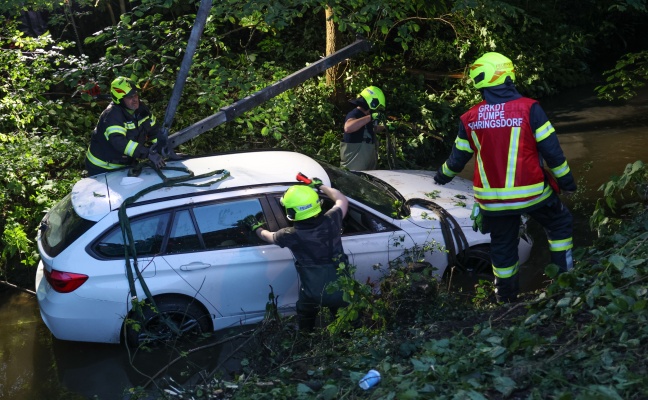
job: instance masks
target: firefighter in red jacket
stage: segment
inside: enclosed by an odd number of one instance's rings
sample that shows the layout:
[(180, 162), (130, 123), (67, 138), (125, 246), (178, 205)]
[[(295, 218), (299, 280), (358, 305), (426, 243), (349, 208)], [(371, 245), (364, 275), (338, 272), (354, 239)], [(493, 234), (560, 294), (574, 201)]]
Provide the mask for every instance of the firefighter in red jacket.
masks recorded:
[(561, 273), (573, 268), (572, 251), (572, 215), (559, 198), (558, 193), (572, 194), (576, 189), (576, 184), (560, 145), (553, 126), (537, 101), (522, 96), (514, 87), (515, 73), (513, 64), (510, 59), (498, 53), (491, 52), (483, 55), (470, 67), (470, 76), (476, 88), (481, 90), (483, 100), (460, 117), (459, 132), (449, 157), (436, 173), (435, 182), (442, 185), (450, 182), (472, 157), (476, 155), (473, 183), (476, 206), (473, 210), (473, 218), (480, 222), (479, 229), (484, 233), (491, 233), (491, 254), (495, 283), (496, 298), (498, 302), (511, 302), (516, 300), (519, 290), (519, 266), (518, 251), (520, 218), (522, 214), (527, 214), (542, 225), (548, 237), (551, 262), (559, 267)]
[[(131, 79), (124, 77), (117, 77), (111, 84), (112, 102), (102, 113), (95, 129), (92, 134), (90, 144), (86, 154), (85, 166), (90, 176), (134, 165), (138, 159), (149, 159), (155, 168), (159, 168), (165, 165), (163, 158), (154, 148), (160, 130), (155, 118), (147, 107), (139, 98), (139, 87)], [(151, 143), (151, 147), (146, 146)]]

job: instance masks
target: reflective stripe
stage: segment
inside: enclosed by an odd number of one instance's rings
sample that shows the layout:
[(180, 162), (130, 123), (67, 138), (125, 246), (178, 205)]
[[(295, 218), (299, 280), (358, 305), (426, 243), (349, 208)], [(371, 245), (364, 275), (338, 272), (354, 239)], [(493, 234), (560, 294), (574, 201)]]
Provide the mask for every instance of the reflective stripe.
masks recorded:
[[(544, 190), (541, 195), (535, 198), (529, 200), (521, 201), (513, 203), (480, 203), (481, 208), (488, 211), (516, 210), (528, 207), (536, 204), (550, 197), (554, 190), (550, 186), (546, 186)], [(476, 199), (478, 197), (475, 195)]]
[(481, 157), (481, 145), (475, 131), (471, 131), (471, 135), (474, 144), (477, 149), (477, 154), (476, 161), (481, 181), (484, 188), (489, 188), (490, 186), (483, 165), (483, 161)]
[(572, 237), (569, 238), (560, 240), (549, 240), (549, 250), (554, 252), (561, 251), (565, 251), (570, 249), (573, 248), (573, 244)]
[(566, 261), (566, 267), (567, 271), (568, 271), (572, 270), (574, 266), (573, 263), (572, 250), (570, 249), (568, 250), (567, 250), (565, 255)]
[(540, 142), (548, 137), (551, 133), (555, 132), (555, 130), (551, 124), (549, 120), (545, 124), (538, 128), (535, 132), (535, 138), (536, 142)]
[(509, 149), (508, 155), (505, 188), (514, 188), (515, 183), (515, 179), (517, 160), (519, 145), (520, 127), (514, 127), (511, 131)]
[(554, 168), (550, 168), (553, 174), (556, 178), (559, 178), (564, 176), (570, 172), (570, 169), (567, 163), (567, 161), (566, 161), (562, 164)]
[(112, 126), (107, 127), (104, 133), (106, 140), (109, 140), (109, 136), (114, 133), (116, 133), (121, 134), (125, 136), (127, 132), (125, 128), (121, 126), (114, 125)]
[(133, 157), (134, 152), (136, 149), (138, 145), (138, 143), (131, 140), (130, 139), (127, 145), (124, 150), (124, 154), (128, 156)]
[(467, 140), (457, 137), (455, 141), (455, 145), (458, 150), (464, 151), (473, 154), (474, 152), (470, 146), (469, 142)]
[(474, 187), (474, 195), (476, 199), (490, 200), (507, 199), (526, 198), (541, 195), (544, 188), (544, 181), (536, 184), (521, 187), (501, 188), (484, 188)]
[(496, 265), (492, 265), (493, 270), (493, 274), (497, 277), (502, 278), (510, 278), (515, 275), (517, 275), (519, 262), (516, 262), (515, 264), (509, 267), (503, 268), (498, 268), (494, 266)]
[(110, 170), (124, 167), (126, 165), (119, 164), (115, 164), (104, 161), (95, 157), (90, 151), (90, 149), (88, 149), (86, 155), (87, 158), (92, 164), (101, 168)]
[(442, 170), (443, 174), (449, 177), (453, 177), (457, 175), (457, 172), (452, 171), (447, 165), (447, 163), (444, 163), (442, 166)]

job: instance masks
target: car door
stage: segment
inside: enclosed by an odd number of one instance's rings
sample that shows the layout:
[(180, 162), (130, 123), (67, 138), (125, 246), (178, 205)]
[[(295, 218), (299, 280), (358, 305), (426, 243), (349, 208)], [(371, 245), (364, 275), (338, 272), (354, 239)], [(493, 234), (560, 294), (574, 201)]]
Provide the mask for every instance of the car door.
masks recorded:
[[(377, 283), (387, 271), (389, 261), (399, 256), (403, 250), (393, 244), (403, 236), (403, 232), (381, 215), (350, 201), (348, 211), (343, 221), (343, 230), (342, 239), (345, 252), (349, 257), (350, 263), (356, 267), (355, 279), (363, 283)], [(321, 196), (323, 213), (327, 211), (333, 206), (333, 202), (325, 196)], [(283, 227), (293, 224), (282, 215), (277, 217), (278, 224)], [(282, 195), (277, 195), (270, 198), (270, 203), (276, 207), (281, 207), (279, 200)]]
[(350, 203), (347, 214), (343, 222), (344, 228), (342, 239), (345, 250), (351, 263), (357, 267), (355, 277), (359, 282), (375, 284), (388, 272), (390, 262), (402, 253), (402, 249), (395, 244), (402, 235), (402, 231), (382, 217), (360, 206)]
[[(92, 263), (94, 267), (91, 276), (93, 285), (84, 285), (74, 292), (77, 296), (106, 301), (125, 301), (134, 295), (130, 292), (130, 287), (125, 259), (124, 235), (120, 224), (115, 224), (88, 247), (88, 253), (100, 262)], [(148, 282), (155, 282), (161, 278), (157, 274), (158, 254), (160, 253), (171, 214), (170, 212), (159, 212), (136, 217), (129, 221), (129, 228), (135, 254), (129, 250), (129, 263), (137, 292), (137, 296), (143, 296), (144, 292), (137, 278), (137, 273), (133, 270), (136, 266), (139, 270), (139, 274)], [(127, 307), (123, 307), (124, 313), (127, 311)]]
[(274, 218), (263, 195), (195, 205), (176, 210), (172, 221), (163, 258), (178, 276), (181, 284), (188, 286), (215, 315), (215, 329), (239, 324), (256, 322), (263, 318), (271, 290), (277, 300), (277, 306), (283, 311), (292, 312), (298, 294), (297, 277), (291, 251), (263, 242), (242, 221), (251, 214), (272, 224)]

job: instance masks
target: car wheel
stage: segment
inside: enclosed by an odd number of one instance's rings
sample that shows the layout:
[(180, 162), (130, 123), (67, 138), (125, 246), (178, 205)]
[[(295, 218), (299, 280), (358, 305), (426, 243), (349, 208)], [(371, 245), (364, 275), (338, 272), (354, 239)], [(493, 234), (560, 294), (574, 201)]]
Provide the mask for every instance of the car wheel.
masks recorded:
[(474, 289), (474, 286), (481, 280), (486, 280), (493, 281), (494, 276), (492, 270), (492, 266), (490, 252), (490, 245), (486, 244), (470, 247), (458, 261), (457, 265), (452, 271), (448, 270), (444, 273), (444, 278), (453, 280), (452, 285), (467, 289)]
[(143, 316), (137, 316), (132, 310), (130, 319), (134, 319), (137, 323), (125, 323), (127, 343), (133, 347), (145, 344), (161, 343), (188, 338), (213, 331), (210, 316), (197, 301), (178, 297), (163, 297), (156, 299), (157, 312), (148, 304), (144, 305)]

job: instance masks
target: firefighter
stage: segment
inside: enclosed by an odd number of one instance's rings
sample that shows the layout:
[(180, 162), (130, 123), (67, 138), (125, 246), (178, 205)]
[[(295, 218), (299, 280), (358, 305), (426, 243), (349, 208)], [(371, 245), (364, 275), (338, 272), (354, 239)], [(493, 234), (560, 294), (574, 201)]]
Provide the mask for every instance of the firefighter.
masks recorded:
[(573, 266), (572, 253), (572, 215), (557, 195), (560, 191), (570, 196), (576, 189), (576, 184), (560, 145), (553, 126), (537, 101), (523, 96), (516, 90), (514, 65), (510, 59), (496, 52), (488, 52), (471, 64), (469, 75), (475, 87), (480, 90), (483, 100), (460, 117), (459, 130), (450, 155), (434, 176), (435, 183), (443, 185), (451, 181), (472, 157), (476, 156), (473, 181), (474, 195), (476, 202), (472, 217), (475, 221), (475, 229), (491, 235), (491, 254), (497, 302), (514, 302), (519, 292), (518, 253), (520, 218), (522, 214), (527, 214), (542, 225), (548, 238), (551, 262), (559, 267), (560, 272), (570, 271)]
[[(342, 222), (348, 210), (348, 199), (338, 190), (325, 185), (317, 178), (313, 178), (310, 185), (293, 185), (285, 192), (280, 201), (285, 208), (288, 220), (293, 221), (294, 225), (274, 232), (265, 229), (262, 222), (258, 222), (254, 216), (247, 216), (246, 222), (259, 238), (269, 243), (275, 244), (283, 248), (288, 247), (292, 252), (295, 259), (295, 265), (300, 281), (299, 296), (296, 305), (299, 330), (309, 330), (314, 327), (317, 315), (321, 307), (328, 307), (335, 316), (338, 308), (348, 305), (342, 298), (342, 292), (327, 293), (326, 286), (337, 279), (337, 270), (341, 263), (347, 263), (348, 259), (344, 252), (341, 239), (342, 229)], [(315, 189), (319, 190), (334, 202), (334, 206), (326, 213), (322, 213), (320, 197)]]
[[(159, 168), (165, 165), (163, 158), (155, 149), (154, 145), (157, 141), (160, 130), (155, 118), (151, 113), (149, 109), (139, 98), (139, 86), (129, 78), (119, 76), (111, 84), (112, 102), (102, 113), (95, 129), (92, 134), (85, 161), (87, 171), (90, 176), (133, 165), (140, 159), (149, 159), (155, 168)], [(150, 143), (151, 147), (146, 146)]]
[(376, 134), (385, 131), (385, 97), (381, 89), (375, 86), (369, 86), (362, 91), (359, 97), (349, 101), (357, 106), (346, 115), (344, 126), (344, 133), (340, 145), (341, 166), (353, 170), (369, 170), (377, 168), (378, 156), (378, 142)]

